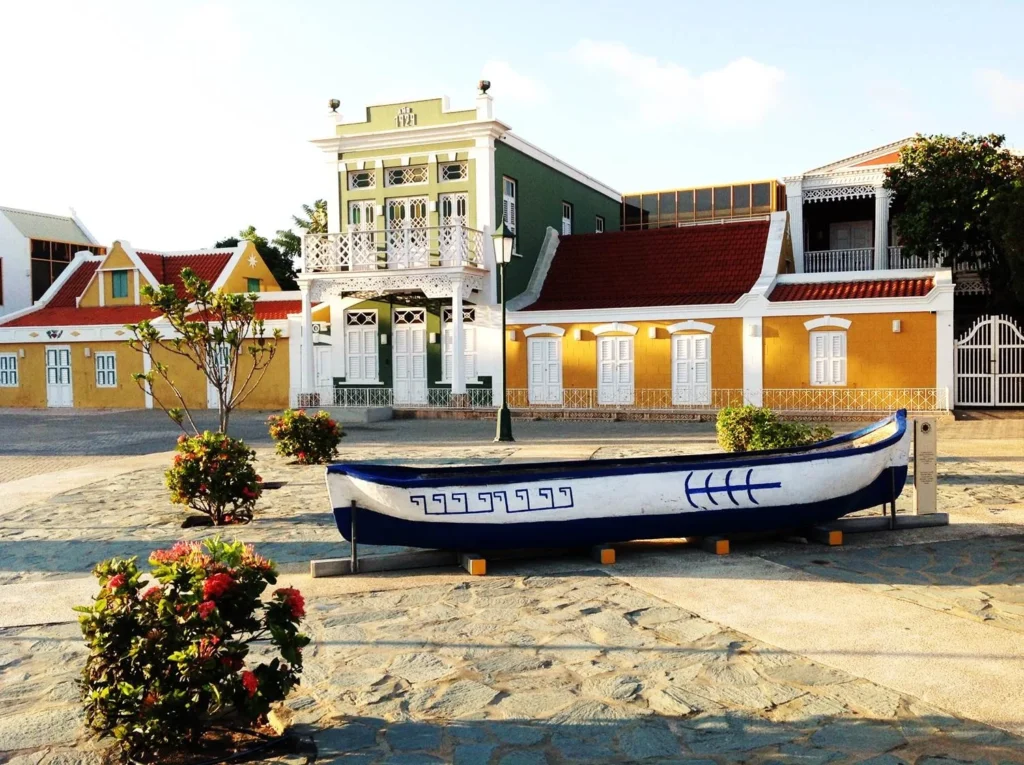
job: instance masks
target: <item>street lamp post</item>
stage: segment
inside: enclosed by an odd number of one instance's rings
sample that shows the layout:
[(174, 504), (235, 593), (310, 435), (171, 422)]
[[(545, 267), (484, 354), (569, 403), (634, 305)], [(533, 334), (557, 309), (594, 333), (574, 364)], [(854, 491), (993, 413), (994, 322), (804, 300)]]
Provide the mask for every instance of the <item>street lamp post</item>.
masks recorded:
[(494, 250), (500, 271), (501, 329), (502, 351), (502, 401), (497, 414), (497, 425), (495, 442), (513, 442), (511, 415), (507, 401), (507, 346), (505, 276), (506, 265), (510, 262), (514, 249), (515, 233), (503, 221), (492, 235), (494, 242)]

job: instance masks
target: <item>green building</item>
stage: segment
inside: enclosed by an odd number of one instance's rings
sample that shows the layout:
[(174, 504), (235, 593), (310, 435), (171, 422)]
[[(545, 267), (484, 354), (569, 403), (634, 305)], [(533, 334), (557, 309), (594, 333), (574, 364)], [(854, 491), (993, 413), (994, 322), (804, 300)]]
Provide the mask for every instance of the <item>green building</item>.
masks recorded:
[[(305, 236), (300, 281), (304, 312), (298, 389), (293, 389), (293, 400), (368, 406), (463, 405), (468, 395), (475, 404), (493, 400), (500, 390), (501, 360), (500, 301), (492, 233), (502, 221), (516, 236), (515, 253), (505, 272), (508, 300), (528, 290), (535, 271), (549, 263), (561, 236), (620, 230), (621, 194), (523, 139), (494, 117), (493, 98), (483, 89), (470, 109), (451, 109), (446, 98), (370, 106), (350, 120), (338, 112), (339, 103), (332, 100), (328, 136), (312, 141), (324, 154), (328, 233)], [(323, 303), (329, 304), (329, 325), (311, 322), (314, 304), (320, 320), (325, 314)]]

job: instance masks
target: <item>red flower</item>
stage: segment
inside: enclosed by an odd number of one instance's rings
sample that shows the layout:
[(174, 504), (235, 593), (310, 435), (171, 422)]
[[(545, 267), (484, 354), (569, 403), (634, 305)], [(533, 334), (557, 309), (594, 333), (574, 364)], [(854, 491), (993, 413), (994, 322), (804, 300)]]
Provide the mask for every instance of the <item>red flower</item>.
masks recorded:
[(215, 600), (219, 597), (227, 592), (234, 584), (234, 580), (229, 574), (223, 573), (216, 573), (208, 578), (204, 583), (203, 592), (203, 596), (205, 600)]
[(211, 658), (217, 645), (218, 645), (221, 639), (217, 636), (213, 636), (209, 638), (204, 637), (200, 640), (198, 648), (198, 655), (200, 659), (207, 659)]
[(222, 665), (231, 671), (236, 671), (242, 667), (243, 662), (240, 657), (227, 655), (229, 656), (222, 656), (220, 660)]
[(188, 441), (187, 437), (184, 433), (178, 437), (177, 442), (179, 445), (184, 444)]
[(300, 451), (299, 453), (298, 451), (297, 457), (300, 462), (305, 462), (306, 458), (306, 454), (304, 451)]
[(148, 600), (161, 598), (162, 590), (159, 586), (153, 585), (144, 590), (141, 595), (142, 598)]
[(297, 589), (289, 587), (290, 588), (279, 588), (274, 593), (275, 596), (280, 596), (290, 610), (291, 614), (294, 619), (300, 619), (305, 616), (304, 603), (304, 598)]
[(204, 483), (199, 485), (199, 491), (203, 493), (209, 492), (208, 491), (208, 486)]
[(111, 577), (107, 584), (107, 587), (112, 590), (120, 587), (124, 584), (126, 580), (124, 574), (118, 574), (112, 577)]
[(199, 604), (197, 610), (201, 618), (205, 620), (216, 609), (216, 605), (213, 601), (207, 600)]
[(258, 689), (259, 685), (258, 679), (253, 672), (247, 670), (242, 672), (241, 679), (242, 684), (250, 697), (254, 696)]

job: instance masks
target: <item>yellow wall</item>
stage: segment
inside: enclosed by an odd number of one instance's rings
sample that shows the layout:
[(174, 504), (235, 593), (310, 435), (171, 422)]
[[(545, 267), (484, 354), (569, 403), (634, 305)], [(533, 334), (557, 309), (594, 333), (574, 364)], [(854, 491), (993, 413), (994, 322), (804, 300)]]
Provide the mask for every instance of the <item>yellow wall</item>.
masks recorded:
[(18, 371), (19, 383), (18, 387), (0, 387), (0, 407), (46, 407), (45, 368), (45, 345), (35, 343), (27, 344), (11, 344), (0, 345), (0, 353), (17, 353), (24, 349), (25, 358), (18, 358)]
[[(652, 322), (624, 322), (640, 328), (634, 338), (634, 384), (636, 388), (669, 389), (672, 385), (672, 342), (667, 327), (677, 322), (673, 320)], [(599, 323), (554, 325), (566, 329), (562, 340), (563, 388), (597, 388), (597, 338), (592, 331)], [(742, 333), (742, 318), (705, 320), (715, 327), (711, 342), (712, 388), (743, 388)], [(528, 338), (521, 331), (530, 325), (512, 326), (516, 331), (516, 341), (508, 345), (509, 387), (528, 388), (527, 376)], [(648, 329), (651, 325), (657, 328), (656, 339), (648, 338)], [(582, 340), (576, 341), (573, 335), (576, 329), (582, 330)]]
[[(160, 348), (154, 348), (152, 353), (154, 365), (158, 362), (168, 365), (169, 377), (184, 398), (188, 408), (204, 409), (207, 404), (207, 381), (203, 372), (190, 363), (187, 359)], [(170, 408), (180, 405), (175, 395), (170, 388), (157, 374), (154, 386), (154, 396), (166, 407)], [(154, 401), (154, 408), (161, 407)]]
[[(124, 342), (70, 343), (74, 407), (79, 408), (141, 408), (145, 406), (144, 394), (130, 374), (143, 372), (143, 361), (141, 353), (132, 349)], [(113, 388), (97, 387), (95, 352), (112, 352), (116, 354), (116, 368), (117, 386)], [(85, 357), (85, 347), (90, 349), (90, 357)]]
[[(243, 403), (241, 409), (285, 409), (289, 402), (289, 338), (282, 338), (277, 341), (276, 353), (259, 385)], [(241, 383), (251, 368), (251, 359), (246, 355), (240, 362), (237, 380)]]
[[(232, 272), (228, 276), (222, 289), (227, 292), (236, 293), (247, 292), (247, 278), (257, 278), (261, 280), (261, 292), (276, 292), (282, 290), (273, 275), (256, 250), (255, 246), (252, 242), (248, 242), (242, 255)], [(257, 262), (255, 267), (249, 265), (249, 255), (255, 256)]]
[[(936, 323), (934, 314), (919, 313), (858, 314), (834, 317), (851, 320), (847, 335), (847, 388), (930, 388), (936, 385)], [(809, 332), (803, 324), (815, 316), (794, 317), (765, 317), (763, 321), (764, 388), (810, 388), (810, 351)], [(901, 332), (894, 333), (891, 326), (894, 319), (901, 320)]]

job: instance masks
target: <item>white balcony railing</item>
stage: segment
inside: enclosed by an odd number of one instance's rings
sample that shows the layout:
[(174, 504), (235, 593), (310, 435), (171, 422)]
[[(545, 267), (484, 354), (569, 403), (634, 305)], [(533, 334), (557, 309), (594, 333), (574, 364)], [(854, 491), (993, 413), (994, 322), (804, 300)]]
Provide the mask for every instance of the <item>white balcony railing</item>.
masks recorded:
[[(897, 245), (888, 247), (888, 268), (895, 269), (920, 269), (943, 268), (944, 256), (941, 252), (937, 253), (930, 253), (925, 257), (906, 255), (902, 252), (903, 248)], [(953, 269), (955, 273), (977, 272), (981, 264), (976, 260), (958, 260)]]
[(804, 253), (804, 271), (810, 273), (872, 270), (874, 266), (874, 248), (856, 248), (851, 249), (809, 251)]
[[(884, 414), (903, 408), (913, 412), (944, 412), (950, 409), (949, 394), (945, 388), (797, 388), (793, 389), (765, 389), (760, 392), (763, 405), (781, 413), (862, 414)], [(671, 389), (634, 389), (632, 401), (627, 403), (601, 404), (597, 388), (565, 388), (557, 400), (546, 403), (531, 402), (528, 388), (512, 388), (507, 391), (509, 407), (518, 411), (599, 411), (672, 412), (689, 413), (716, 412), (723, 407), (744, 405), (744, 391), (740, 389), (712, 389), (708, 401), (700, 403), (675, 403)], [(396, 396), (392, 388), (374, 387), (326, 387), (307, 392), (292, 389), (292, 406), (370, 408), (492, 410), (496, 408), (492, 391), (488, 388), (468, 389), (466, 394), (453, 394), (450, 388), (427, 388), (413, 395)], [(749, 392), (746, 399), (756, 400), (756, 392)]]
[(305, 235), (302, 244), (305, 272), (360, 272), (398, 269), (471, 266), (480, 268), (484, 267), (484, 237), (482, 232), (460, 224), (435, 227), (406, 227)]

